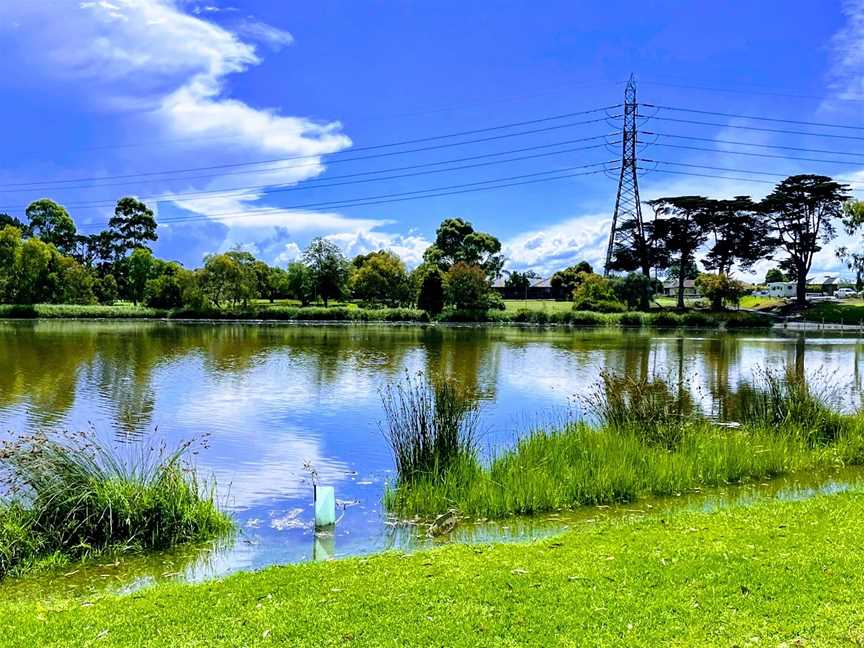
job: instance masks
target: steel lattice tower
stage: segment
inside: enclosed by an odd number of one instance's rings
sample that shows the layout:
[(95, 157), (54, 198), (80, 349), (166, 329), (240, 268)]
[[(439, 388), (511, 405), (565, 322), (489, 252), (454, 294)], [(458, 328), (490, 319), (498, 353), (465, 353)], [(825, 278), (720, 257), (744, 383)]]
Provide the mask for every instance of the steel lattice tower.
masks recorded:
[(635, 78), (631, 75), (626, 86), (623, 117), (622, 140), (622, 153), (619, 182), (608, 244), (604, 269), (604, 274), (608, 276), (617, 234), (619, 222), (629, 219), (635, 219), (639, 229), (642, 229), (642, 218), (637, 176), (637, 128), (638, 106), (636, 96)]

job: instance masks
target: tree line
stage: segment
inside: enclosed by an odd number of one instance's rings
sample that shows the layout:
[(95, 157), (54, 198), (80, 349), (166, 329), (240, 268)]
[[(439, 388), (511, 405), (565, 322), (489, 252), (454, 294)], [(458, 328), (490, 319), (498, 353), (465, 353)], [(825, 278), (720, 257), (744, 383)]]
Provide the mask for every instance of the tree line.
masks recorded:
[[(491, 285), (502, 273), (509, 290), (522, 295), (540, 276), (532, 272), (505, 271), (500, 240), (459, 218), (445, 219), (437, 229), (434, 243), (425, 250), (422, 263), (410, 271), (396, 254), (383, 249), (347, 259), (336, 244), (324, 238), (314, 238), (298, 260), (283, 267), (270, 266), (242, 249), (205, 256), (202, 267), (194, 269), (154, 257), (150, 245), (159, 238), (153, 210), (134, 197), (120, 198), (106, 229), (94, 234), (81, 234), (65, 208), (50, 199), (37, 200), (27, 207), (24, 220), (0, 213), (0, 301), (7, 303), (114, 303), (117, 299), (164, 309), (189, 308), (197, 311), (247, 307), (252, 300), (294, 299), (305, 305), (353, 299), (368, 307), (416, 306), (435, 315), (446, 307), (462, 310), (485, 310), (504, 307)], [(622, 222), (613, 248), (612, 277), (599, 276), (586, 261), (554, 273), (550, 283), (556, 293), (574, 301), (576, 309), (611, 311), (633, 308), (646, 309), (658, 287), (657, 272), (677, 281), (677, 303), (683, 309), (685, 279), (696, 276), (700, 290), (717, 310), (743, 293), (744, 285), (730, 276), (734, 267), (746, 269), (780, 251), (786, 254), (772, 276), (795, 279), (799, 304), (806, 298), (806, 279), (816, 253), (843, 228), (852, 233), (864, 223), (864, 204), (850, 199), (848, 187), (826, 176), (798, 175), (785, 179), (761, 202), (744, 195), (720, 200), (697, 195), (664, 197), (646, 203), (653, 214), (647, 218), (631, 218)], [(840, 248), (837, 254), (862, 276), (864, 253)], [(696, 256), (703, 251), (701, 262), (709, 272), (698, 274)]]

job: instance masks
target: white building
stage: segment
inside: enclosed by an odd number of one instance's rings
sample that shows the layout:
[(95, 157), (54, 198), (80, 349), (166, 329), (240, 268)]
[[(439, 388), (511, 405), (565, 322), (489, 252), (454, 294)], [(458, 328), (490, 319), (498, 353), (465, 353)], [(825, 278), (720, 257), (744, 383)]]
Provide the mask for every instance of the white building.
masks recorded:
[(778, 298), (791, 298), (796, 296), (797, 285), (796, 282), (772, 282), (767, 284), (768, 294), (769, 297)]

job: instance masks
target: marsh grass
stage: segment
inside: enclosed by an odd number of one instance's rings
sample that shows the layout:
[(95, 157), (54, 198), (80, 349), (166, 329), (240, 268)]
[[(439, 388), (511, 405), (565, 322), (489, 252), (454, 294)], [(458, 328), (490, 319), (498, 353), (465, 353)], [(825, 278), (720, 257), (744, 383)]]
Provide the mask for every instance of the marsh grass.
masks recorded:
[(213, 485), (201, 482), (186, 459), (192, 444), (186, 443), (171, 451), (163, 446), (152, 448), (141, 445), (123, 450), (107, 444), (94, 443), (86, 434), (43, 435), (18, 436), (2, 444), (2, 485), (5, 497), (0, 507), (0, 576), (46, 559), (76, 560), (108, 551), (166, 549), (178, 544), (212, 538), (228, 533), (233, 527), (232, 520), (217, 507)]
[(464, 515), (486, 517), (537, 513), (581, 506), (629, 502), (645, 496), (664, 496), (715, 486), (769, 478), (797, 471), (864, 463), (864, 418), (859, 414), (841, 414), (832, 410), (817, 387), (798, 376), (770, 374), (763, 386), (764, 392), (752, 398), (740, 427), (724, 427), (698, 414), (687, 389), (674, 390), (660, 378), (637, 380), (605, 373), (588, 400), (596, 425), (574, 420), (557, 426), (539, 427), (484, 465), (473, 456), (464, 454), (443, 471), (387, 490), (384, 504), (398, 515), (426, 517), (454, 508)]
[(380, 391), (385, 418), (381, 425), (383, 433), (392, 450), (399, 485), (404, 485), (424, 479), (437, 479), (461, 460), (476, 461), (477, 429), (477, 404), (454, 381), (446, 379), (431, 381), (421, 374), (407, 374), (401, 382), (387, 385)]

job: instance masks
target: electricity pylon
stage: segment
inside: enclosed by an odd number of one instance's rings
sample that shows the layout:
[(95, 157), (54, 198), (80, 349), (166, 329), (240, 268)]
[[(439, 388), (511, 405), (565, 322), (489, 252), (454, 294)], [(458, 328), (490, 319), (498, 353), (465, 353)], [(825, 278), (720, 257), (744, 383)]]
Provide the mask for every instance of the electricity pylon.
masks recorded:
[(604, 270), (604, 276), (609, 274), (619, 223), (631, 219), (635, 219), (638, 229), (642, 230), (642, 218), (637, 176), (637, 125), (638, 109), (635, 79), (631, 73), (625, 91), (622, 136), (622, 153), (619, 182), (608, 244)]

